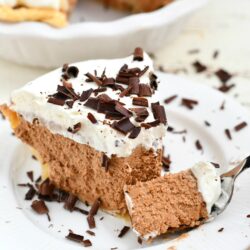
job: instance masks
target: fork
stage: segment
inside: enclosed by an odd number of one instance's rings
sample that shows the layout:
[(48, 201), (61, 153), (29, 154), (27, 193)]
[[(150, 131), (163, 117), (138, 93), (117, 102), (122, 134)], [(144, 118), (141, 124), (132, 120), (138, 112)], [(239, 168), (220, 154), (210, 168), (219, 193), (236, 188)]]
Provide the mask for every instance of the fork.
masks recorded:
[(245, 170), (250, 168), (250, 156), (248, 156), (235, 167), (229, 171), (221, 175), (221, 182), (222, 192), (219, 198), (213, 206), (212, 211), (210, 215), (209, 221), (212, 220), (220, 214), (226, 209), (230, 202), (232, 198), (234, 190), (234, 185), (236, 180), (239, 175), (245, 171)]

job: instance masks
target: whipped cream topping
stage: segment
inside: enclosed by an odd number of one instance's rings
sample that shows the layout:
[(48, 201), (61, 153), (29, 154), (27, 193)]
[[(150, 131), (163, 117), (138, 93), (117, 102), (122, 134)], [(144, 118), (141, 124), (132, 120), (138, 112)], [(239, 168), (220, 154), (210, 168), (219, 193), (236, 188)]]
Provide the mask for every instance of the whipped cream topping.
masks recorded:
[[(71, 139), (79, 143), (89, 145), (95, 149), (105, 153), (109, 158), (113, 153), (119, 157), (128, 157), (137, 146), (142, 146), (148, 149), (152, 149), (155, 151), (162, 148), (162, 138), (165, 134), (167, 126), (162, 123), (159, 125), (146, 130), (143, 126), (138, 136), (134, 139), (132, 139), (113, 128), (105, 122), (105, 115), (85, 106), (84, 103), (78, 100), (74, 102), (72, 109), (66, 105), (60, 106), (48, 102), (48, 96), (57, 93), (57, 85), (63, 85), (60, 80), (62, 73), (62, 67), (29, 83), (20, 89), (13, 92), (11, 97), (12, 101), (11, 109), (22, 115), (26, 121), (32, 122), (34, 118), (38, 118), (41, 124), (45, 126), (53, 133), (58, 134)], [(152, 61), (145, 52), (143, 61), (134, 61), (132, 56), (123, 59), (103, 60), (94, 60), (77, 63), (70, 65), (78, 68), (79, 72), (76, 78), (72, 78), (67, 82), (70, 82), (75, 92), (79, 94), (91, 88), (97, 89), (97, 83), (86, 81), (87, 77), (84, 75), (89, 72), (94, 75), (94, 71), (99, 77), (105, 69), (107, 77), (115, 78), (121, 67), (125, 64), (130, 68), (140, 68), (142, 71), (147, 65), (149, 68), (140, 78), (140, 83), (150, 85), (150, 76), (153, 71), (153, 66)], [(125, 109), (136, 108), (140, 107), (132, 105), (132, 100), (135, 95), (119, 97), (120, 91), (107, 88), (105, 94), (114, 100), (118, 100), (124, 104)], [(149, 106), (147, 109), (149, 114), (144, 123), (155, 121), (151, 108), (151, 104), (158, 101), (154, 93), (151, 97), (144, 97), (148, 100)], [(73, 128), (76, 123), (81, 123), (81, 129), (75, 133), (68, 132), (68, 128)], [(89, 112), (93, 114), (97, 121), (97, 124), (93, 124), (87, 117)], [(130, 119), (131, 123), (136, 126), (140, 125), (136, 120), (134, 112)], [(96, 97), (93, 92), (90, 97)], [(128, 86), (122, 85), (126, 88)]]
[(0, 0), (0, 5), (6, 5), (12, 7), (19, 5), (30, 7), (39, 7), (50, 8), (58, 10), (63, 6), (65, 7), (67, 2), (67, 0)]
[(213, 164), (204, 162), (199, 162), (192, 167), (191, 170), (194, 176), (196, 177), (199, 191), (202, 195), (203, 198), (206, 203), (206, 206), (208, 214), (210, 214), (212, 206), (214, 205), (219, 198), (222, 192), (221, 185), (221, 181), (220, 176)]

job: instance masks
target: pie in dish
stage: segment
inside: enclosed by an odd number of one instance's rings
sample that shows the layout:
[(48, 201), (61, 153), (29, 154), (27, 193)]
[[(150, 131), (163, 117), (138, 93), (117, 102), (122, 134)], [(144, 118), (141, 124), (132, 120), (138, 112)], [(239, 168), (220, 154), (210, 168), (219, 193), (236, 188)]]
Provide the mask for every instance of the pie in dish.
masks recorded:
[(131, 11), (134, 12), (147, 12), (155, 10), (160, 8), (168, 4), (174, 0), (171, 0), (128, 0), (102, 0), (106, 6), (111, 6), (118, 9)]
[(12, 22), (33, 21), (37, 21), (46, 23), (59, 28), (63, 27), (67, 25), (67, 19), (68, 15), (75, 5), (76, 0), (0, 0), (0, 21), (9, 22), (14, 23)]
[(137, 48), (133, 55), (123, 59), (105, 60), (96, 60), (66, 65), (29, 83), (12, 94), (10, 105), (1, 107), (3, 113), (9, 118), (15, 133), (22, 141), (31, 146), (41, 160), (43, 167), (43, 179), (49, 178), (55, 186), (77, 196), (81, 200), (92, 204), (95, 200), (100, 199), (103, 209), (114, 213), (125, 214), (127, 210), (123, 191), (124, 185), (131, 185), (139, 181), (147, 181), (160, 176), (162, 167), (162, 140), (168, 127), (164, 108), (158, 101), (156, 96), (158, 80), (154, 73), (152, 61), (142, 49)]

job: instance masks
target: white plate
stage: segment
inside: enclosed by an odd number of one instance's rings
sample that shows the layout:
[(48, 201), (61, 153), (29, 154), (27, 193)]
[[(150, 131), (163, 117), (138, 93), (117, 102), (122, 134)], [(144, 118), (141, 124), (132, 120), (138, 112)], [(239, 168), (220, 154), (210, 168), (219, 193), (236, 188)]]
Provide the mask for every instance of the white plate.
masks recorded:
[(30, 23), (8, 24), (0, 23), (0, 57), (22, 64), (46, 67), (58, 67), (67, 62), (71, 62), (80, 61), (88, 59), (122, 57), (130, 53), (135, 47), (140, 46), (149, 52), (155, 52), (178, 34), (186, 22), (191, 13), (198, 9), (205, 4), (207, 0), (177, 0), (165, 7), (149, 13), (131, 15), (121, 12), (108, 10), (101, 5), (92, 0), (79, 1), (79, 5), (71, 18), (71, 22), (69, 26), (63, 29), (56, 29), (41, 23)]
[[(250, 219), (245, 216), (250, 213), (249, 207), (250, 201), (249, 191), (250, 187), (250, 171), (245, 172), (238, 180), (236, 184), (235, 194), (227, 210), (214, 221), (189, 232), (180, 239), (174, 239), (176, 235), (163, 240), (157, 240), (151, 245), (140, 246), (135, 235), (131, 231), (121, 239), (117, 237), (119, 230), (127, 223), (122, 219), (98, 212), (97, 219), (96, 237), (88, 236), (84, 231), (88, 229), (85, 216), (76, 212), (70, 214), (62, 208), (62, 204), (52, 203), (47, 203), (50, 211), (52, 222), (48, 222), (46, 216), (39, 216), (31, 210), (29, 201), (24, 201), (26, 188), (17, 187), (17, 184), (27, 182), (26, 171), (33, 170), (37, 179), (40, 173), (40, 169), (37, 162), (31, 158), (31, 154), (11, 133), (7, 122), (1, 122), (0, 139), (0, 233), (1, 250), (22, 249), (50, 250), (59, 249), (63, 250), (72, 249), (83, 249), (78, 244), (70, 242), (64, 239), (70, 228), (76, 233), (82, 234), (93, 242), (92, 249), (105, 250), (116, 246), (120, 250), (128, 250), (140, 248), (159, 249), (166, 249), (174, 245), (179, 249), (214, 249), (245, 249), (249, 246), (250, 228)], [(233, 100), (208, 87), (194, 84), (184, 79), (165, 74), (159, 74), (161, 79), (159, 93), (162, 100), (171, 95), (178, 94), (179, 98), (166, 107), (169, 124), (177, 130), (187, 129), (186, 142), (182, 141), (182, 135), (168, 133), (165, 145), (167, 152), (171, 154), (173, 162), (171, 170), (176, 171), (189, 167), (198, 160), (218, 162), (226, 169), (230, 162), (238, 160), (249, 154), (250, 126), (238, 132), (232, 132), (233, 140), (229, 142), (224, 133), (224, 128), (232, 128), (241, 121), (245, 121), (250, 125), (250, 120), (248, 112)], [(199, 105), (192, 110), (188, 110), (179, 104), (181, 97), (193, 98), (199, 100)], [(198, 138), (204, 147), (203, 153), (197, 150), (194, 143)], [(211, 122), (211, 127), (204, 126), (204, 120)], [(225, 100), (225, 111), (220, 110), (220, 106)], [(219, 233), (218, 230), (223, 227), (224, 231)], [(104, 215), (103, 221), (98, 220)]]

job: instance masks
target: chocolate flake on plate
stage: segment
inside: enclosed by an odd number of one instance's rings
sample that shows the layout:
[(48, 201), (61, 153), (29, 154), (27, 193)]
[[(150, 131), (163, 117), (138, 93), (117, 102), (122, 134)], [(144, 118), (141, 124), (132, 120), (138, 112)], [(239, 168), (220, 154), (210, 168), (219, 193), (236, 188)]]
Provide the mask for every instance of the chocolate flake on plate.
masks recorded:
[(212, 166), (213, 164), (215, 168), (220, 168), (220, 165), (217, 163), (211, 162)]
[(88, 215), (89, 213), (89, 212), (85, 210), (78, 207), (74, 207), (73, 210), (81, 213), (81, 214)]
[(67, 234), (66, 238), (72, 241), (74, 241), (78, 243), (79, 243), (83, 242), (84, 238), (84, 236), (76, 234), (70, 231), (68, 235)]
[(211, 125), (211, 123), (205, 120), (204, 122), (206, 126), (210, 127)]
[(223, 227), (219, 229), (218, 232), (221, 232), (225, 229)]
[(49, 211), (44, 201), (40, 200), (34, 200), (31, 205), (32, 208), (36, 213), (41, 214), (48, 214)]
[(95, 220), (92, 214), (91, 216), (90, 213), (87, 217), (87, 221), (90, 229), (92, 229), (96, 227)]
[(232, 138), (231, 133), (229, 129), (225, 129), (225, 133), (228, 139), (231, 140), (232, 140)]
[(54, 184), (50, 182), (50, 181), (48, 178), (42, 182), (39, 186), (39, 194), (44, 195), (42, 196), (47, 196), (52, 197), (53, 193), (53, 192), (55, 188)]
[(125, 117), (118, 121), (115, 121), (112, 125), (112, 127), (119, 131), (120, 132), (126, 135), (128, 132), (132, 131), (135, 126), (131, 123), (129, 118), (127, 117)]
[(216, 59), (218, 57), (219, 53), (218, 49), (217, 51), (216, 49), (213, 54), (213, 58)]
[(129, 136), (130, 139), (133, 139), (137, 138), (140, 133), (141, 129), (141, 127), (134, 127), (132, 131)]
[(95, 233), (93, 231), (89, 230), (87, 230), (86, 233), (92, 236), (95, 236)]
[(29, 171), (26, 173), (28, 177), (31, 181), (32, 183), (34, 179), (33, 178), (33, 171)]
[(86, 240), (84, 240), (83, 243), (84, 247), (88, 247), (92, 246), (92, 242), (88, 239)]
[(233, 75), (228, 72), (227, 71), (223, 69), (220, 69), (216, 71), (215, 74), (220, 80), (222, 83), (225, 83), (232, 78)]
[(143, 49), (139, 47), (138, 47), (136, 48), (135, 48), (134, 52), (134, 56), (133, 60), (136, 61), (143, 61)]
[(245, 122), (241, 122), (241, 123), (235, 126), (234, 129), (236, 132), (240, 131), (241, 130), (247, 126), (247, 123)]
[(32, 186), (34, 185), (27, 184), (28, 187), (29, 185), (29, 189), (25, 195), (25, 200), (32, 200), (36, 194), (36, 191), (34, 187)]
[(199, 73), (203, 72), (207, 70), (207, 67), (198, 61), (196, 61), (192, 64), (195, 69), (197, 73)]
[(87, 116), (88, 119), (94, 124), (98, 123), (97, 122), (97, 121), (95, 117), (92, 113), (89, 112)]
[(142, 244), (142, 240), (141, 237), (139, 237), (138, 236), (137, 241), (140, 245)]
[(249, 214), (245, 217), (250, 218), (250, 214)]
[(220, 110), (224, 110), (225, 108), (225, 101), (223, 101), (220, 107)]
[(170, 103), (176, 99), (178, 95), (174, 95), (172, 96), (171, 96), (165, 99), (164, 102), (165, 104), (169, 104)]
[(224, 93), (226, 93), (232, 89), (234, 86), (235, 88), (235, 84), (228, 85), (224, 85), (224, 83), (222, 86), (218, 87), (218, 90)]
[(122, 238), (130, 229), (130, 227), (126, 226), (124, 226), (120, 232), (118, 236), (120, 238)]
[(71, 213), (74, 209), (75, 205), (78, 200), (78, 199), (75, 195), (71, 194), (69, 194), (69, 195), (66, 199), (64, 205), (64, 207), (65, 209), (70, 211)]
[(167, 157), (165, 156), (162, 157), (162, 163), (164, 171), (169, 171), (170, 170), (170, 166), (172, 162), (169, 154)]
[(199, 140), (196, 140), (195, 145), (197, 149), (197, 150), (202, 151), (203, 151), (203, 148)]
[(182, 98), (181, 104), (184, 106), (185, 106), (189, 109), (193, 109), (195, 105), (198, 105), (198, 101), (191, 99), (186, 98)]
[(140, 97), (134, 97), (132, 103), (133, 105), (137, 106), (141, 106), (148, 107), (148, 100), (146, 98)]

